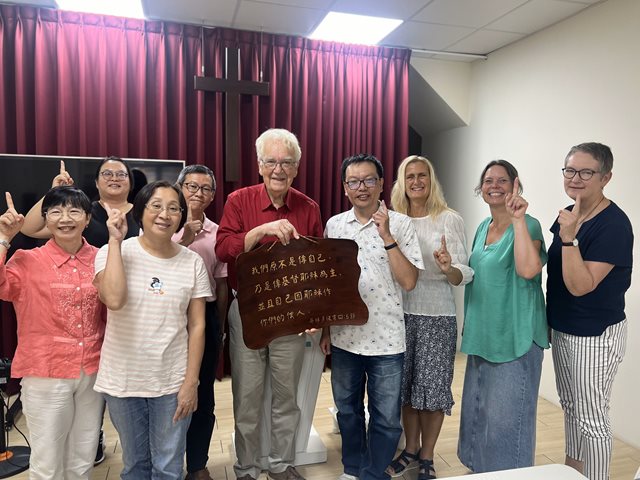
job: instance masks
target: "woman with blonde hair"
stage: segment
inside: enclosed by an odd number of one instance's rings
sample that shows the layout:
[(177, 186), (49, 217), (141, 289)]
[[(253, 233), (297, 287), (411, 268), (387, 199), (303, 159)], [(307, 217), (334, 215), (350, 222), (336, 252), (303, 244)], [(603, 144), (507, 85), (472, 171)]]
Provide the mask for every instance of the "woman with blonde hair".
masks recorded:
[(473, 278), (473, 270), (469, 267), (463, 221), (458, 213), (448, 207), (432, 165), (425, 157), (413, 155), (404, 159), (398, 168), (397, 179), (391, 192), (391, 202), (395, 211), (411, 216), (419, 238), (425, 269), (419, 271), (419, 278), (414, 290), (402, 293), (406, 330), (406, 344), (401, 395), (403, 424), (406, 440), (406, 447), (385, 471), (392, 477), (400, 476), (407, 470), (419, 466), (418, 480), (436, 478), (433, 463), (435, 445), (446, 413), (450, 415), (454, 403), (451, 389), (456, 348), (457, 328), (453, 286), (464, 285)]

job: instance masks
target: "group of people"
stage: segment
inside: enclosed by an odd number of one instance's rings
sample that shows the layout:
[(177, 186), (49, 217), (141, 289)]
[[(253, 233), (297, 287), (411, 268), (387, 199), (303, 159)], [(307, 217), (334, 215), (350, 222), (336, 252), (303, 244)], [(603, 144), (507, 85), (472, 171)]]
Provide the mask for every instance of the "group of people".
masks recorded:
[[(554, 238), (547, 252), (540, 223), (529, 215), (516, 168), (505, 160), (492, 161), (483, 169), (476, 191), (489, 206), (490, 215), (478, 226), (469, 256), (462, 217), (448, 207), (431, 162), (419, 155), (403, 159), (391, 192), (391, 209), (380, 199), (385, 176), (380, 160), (366, 153), (349, 157), (342, 162), (341, 181), (352, 208), (329, 219), (323, 229), (318, 203), (292, 187), (302, 155), (297, 138), (286, 129), (269, 129), (256, 140), (258, 166), (263, 182), (229, 194), (219, 226), (204, 216), (217, 188), (212, 171), (201, 165), (186, 166), (175, 184), (162, 181), (147, 184), (130, 204), (125, 198), (132, 186), (127, 164), (114, 156), (103, 160), (95, 176), (100, 199), (92, 204), (62, 167), (49, 192), (25, 217), (16, 211), (7, 192), (7, 210), (0, 218), (0, 298), (14, 302), (18, 320), (18, 345), (11, 374), (22, 378), (24, 411), (30, 431), (32, 479), (89, 479), (106, 401), (123, 449), (123, 479), (181, 479), (186, 451), (188, 479), (211, 479), (206, 467), (214, 420), (213, 382), (228, 311), (236, 453), (235, 474), (239, 480), (257, 480), (264, 468), (272, 480), (305, 480), (294, 466), (296, 435), (301, 414), (296, 399), (305, 347), (304, 335), (283, 335), (259, 350), (246, 348), (238, 305), (236, 257), (262, 243), (278, 241), (285, 245), (303, 236), (350, 239), (358, 243), (359, 292), (369, 311), (367, 324), (324, 327), (319, 346), (331, 359), (331, 382), (342, 441), (343, 480), (389, 479), (417, 467), (419, 480), (435, 479), (434, 450), (444, 419), (455, 405), (451, 389), (458, 333), (453, 286), (465, 286), (462, 350), (467, 355), (457, 456), (471, 471), (482, 472), (529, 466), (534, 464), (536, 408), (543, 355), (551, 340), (558, 392), (565, 415), (566, 462), (593, 480), (608, 479), (612, 437), (608, 414), (612, 382), (624, 353), (626, 334), (624, 296), (631, 279), (633, 235), (628, 217), (604, 193), (614, 163), (609, 147), (595, 142), (572, 147), (563, 164), (564, 188), (574, 204), (561, 210), (551, 229)], [(42, 248), (17, 252), (4, 264), (10, 240), (21, 231), (50, 239)], [(266, 377), (272, 388), (269, 449), (265, 459), (260, 436)], [(540, 275), (546, 263), (548, 276), (546, 306)], [(404, 428), (406, 444), (399, 456), (395, 453)], [(65, 445), (62, 456), (51, 444)]]

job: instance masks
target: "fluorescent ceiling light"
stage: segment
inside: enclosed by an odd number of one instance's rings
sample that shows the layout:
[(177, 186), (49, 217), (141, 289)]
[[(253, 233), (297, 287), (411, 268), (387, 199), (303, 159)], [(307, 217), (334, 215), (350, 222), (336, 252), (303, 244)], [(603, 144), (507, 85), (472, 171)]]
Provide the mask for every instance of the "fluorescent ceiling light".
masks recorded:
[(59, 9), (63, 10), (79, 12), (118, 16), (123, 17), (145, 19), (142, 7), (141, 0), (56, 0)]
[(316, 39), (358, 44), (375, 45), (401, 24), (402, 20), (334, 12), (329, 12), (309, 38)]

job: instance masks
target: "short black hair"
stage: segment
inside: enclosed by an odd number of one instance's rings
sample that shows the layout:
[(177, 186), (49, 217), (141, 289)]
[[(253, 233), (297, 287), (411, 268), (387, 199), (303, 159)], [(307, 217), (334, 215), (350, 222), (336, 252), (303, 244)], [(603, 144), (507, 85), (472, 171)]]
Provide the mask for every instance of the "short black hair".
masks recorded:
[(605, 175), (612, 171), (613, 163), (613, 155), (610, 147), (604, 144), (596, 142), (586, 142), (572, 147), (565, 158), (565, 166), (570, 156), (571, 156), (577, 152), (585, 153), (591, 156), (599, 163), (601, 175)]
[(519, 180), (519, 192), (513, 192), (519, 195), (523, 193), (523, 186), (522, 182), (519, 178), (519, 175), (517, 170), (511, 163), (506, 160), (502, 159), (497, 159), (489, 162), (484, 168), (481, 173), (478, 185), (474, 189), (475, 194), (478, 195), (481, 193), (483, 181), (487, 171), (494, 166), (499, 166), (503, 167), (506, 171), (513, 185), (517, 177)]
[(157, 189), (162, 188), (169, 188), (174, 190), (178, 195), (180, 207), (182, 208), (182, 213), (180, 222), (177, 231), (179, 231), (185, 224), (187, 216), (187, 206), (186, 201), (179, 187), (165, 180), (159, 180), (145, 185), (138, 193), (134, 199), (132, 213), (134, 219), (141, 229), (143, 227), (142, 222), (145, 207)]
[(212, 170), (206, 166), (198, 164), (186, 166), (180, 173), (176, 182), (178, 185), (182, 186), (184, 182), (187, 175), (192, 174), (202, 174), (209, 175), (211, 179), (212, 183), (212, 187), (215, 192), (216, 188), (216, 182), (214, 174)]
[(44, 218), (47, 211), (51, 208), (59, 206), (64, 206), (82, 209), (87, 215), (91, 215), (91, 202), (85, 193), (77, 187), (71, 186), (58, 186), (50, 189), (44, 197), (42, 202), (41, 213)]
[(348, 157), (343, 160), (341, 170), (341, 174), (342, 182), (345, 182), (346, 178), (346, 172), (347, 168), (351, 165), (360, 163), (367, 162), (374, 164), (376, 168), (377, 174), (380, 179), (383, 178), (384, 171), (382, 163), (374, 156), (370, 154), (361, 153), (353, 156)]
[(97, 182), (100, 176), (101, 167), (106, 163), (110, 161), (114, 161), (123, 164), (127, 172), (129, 180), (130, 186), (130, 192), (134, 189), (135, 179), (129, 166), (124, 160), (119, 157), (115, 156), (109, 156), (102, 159), (97, 168), (95, 174), (95, 179)]

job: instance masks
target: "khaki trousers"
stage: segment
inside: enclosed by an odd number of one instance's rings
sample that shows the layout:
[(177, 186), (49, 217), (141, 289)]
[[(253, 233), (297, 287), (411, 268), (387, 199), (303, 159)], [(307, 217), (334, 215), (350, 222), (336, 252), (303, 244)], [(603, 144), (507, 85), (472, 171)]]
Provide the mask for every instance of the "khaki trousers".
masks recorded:
[(295, 438), (300, 418), (300, 412), (296, 399), (305, 346), (305, 336), (289, 335), (275, 339), (266, 347), (256, 350), (247, 348), (243, 339), (241, 321), (237, 299), (232, 302), (229, 313), (230, 345), (233, 403), (235, 423), (235, 447), (237, 458), (234, 470), (237, 477), (248, 475), (257, 480), (262, 470), (260, 459), (263, 453), (261, 446), (261, 420), (264, 410), (265, 381), (268, 375), (271, 381), (271, 432), (268, 459), (268, 470), (274, 473), (280, 473), (293, 463), (295, 455)]

